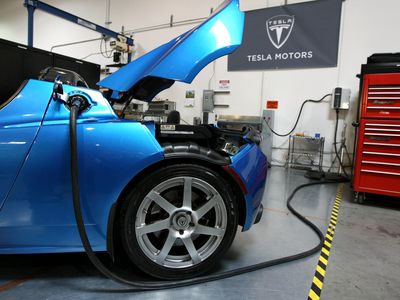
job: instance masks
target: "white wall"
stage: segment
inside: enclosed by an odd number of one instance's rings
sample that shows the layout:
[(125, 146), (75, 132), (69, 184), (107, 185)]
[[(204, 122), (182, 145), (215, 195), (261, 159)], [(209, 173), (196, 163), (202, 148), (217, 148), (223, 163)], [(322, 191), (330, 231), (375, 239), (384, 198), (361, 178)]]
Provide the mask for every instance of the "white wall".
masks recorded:
[[(351, 124), (355, 115), (355, 102), (358, 95), (358, 80), (356, 76), (368, 56), (376, 52), (400, 52), (400, 41), (397, 37), (397, 31), (400, 26), (400, 19), (397, 15), (400, 10), (400, 0), (346, 0), (343, 4), (342, 30), (338, 68), (296, 70), (266, 71), (262, 83), (262, 72), (227, 72), (227, 58), (221, 58), (216, 62), (214, 77), (212, 64), (203, 70), (191, 85), (177, 83), (169, 90), (160, 94), (160, 97), (176, 101), (183, 119), (191, 122), (194, 116), (200, 116), (202, 90), (208, 88), (209, 80), (212, 88), (217, 88), (219, 79), (229, 79), (231, 83), (231, 94), (227, 96), (218, 96), (217, 102), (230, 104), (229, 109), (217, 109), (222, 114), (259, 115), (267, 100), (272, 99), (279, 100), (279, 108), (276, 112), (276, 120), (275, 129), (279, 132), (284, 132), (291, 128), (300, 106), (304, 99), (317, 99), (337, 86), (352, 88), (352, 110), (343, 114), (342, 126), (344, 122)], [(207, 16), (221, 1), (217, 0), (146, 0), (111, 0), (111, 29), (119, 31), (122, 25), (128, 30), (169, 22), (172, 13), (175, 21)], [(54, 45), (98, 37), (97, 33), (59, 19), (37, 10), (35, 18), (34, 46), (48, 50)], [(317, 132), (326, 137), (326, 153), (332, 152), (334, 124), (334, 114), (330, 109), (329, 102), (321, 104), (308, 104), (296, 131), (312, 135)], [(27, 13), (20, 0), (0, 0), (0, 37), (22, 43), (26, 42), (27, 28)], [(68, 0), (45, 0), (45, 2), (63, 9), (99, 24), (104, 24), (106, 12), (106, 0)], [(136, 34), (134, 38), (138, 46), (137, 56), (145, 53), (189, 29), (190, 25)], [(56, 52), (80, 58), (99, 51), (99, 41), (91, 43), (57, 49)], [(242, 10), (256, 9), (283, 4), (285, 0), (242, 0)], [(186, 89), (194, 89), (196, 93), (196, 104), (194, 108), (182, 107)], [(87, 60), (104, 65), (112, 61), (99, 55), (90, 56)], [(287, 151), (275, 149), (273, 156), (276, 161), (283, 161)], [(274, 146), (278, 148), (287, 147), (287, 138), (275, 138)], [(352, 131), (350, 127), (348, 133), (349, 138), (348, 145), (352, 150)], [(288, 3), (305, 2), (302, 0), (289, 0)], [(331, 156), (327, 155), (325, 164), (329, 164)]]

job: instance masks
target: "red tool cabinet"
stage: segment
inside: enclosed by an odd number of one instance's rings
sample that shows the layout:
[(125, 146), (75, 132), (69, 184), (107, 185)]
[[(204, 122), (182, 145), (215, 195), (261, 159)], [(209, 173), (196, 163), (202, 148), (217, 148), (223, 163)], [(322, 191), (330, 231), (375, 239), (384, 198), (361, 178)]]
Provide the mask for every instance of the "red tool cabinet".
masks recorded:
[(361, 102), (359, 124), (355, 157), (353, 184), (356, 195), (356, 201), (365, 195), (364, 193), (380, 194), (400, 197), (400, 72), (398, 73), (365, 74), (362, 78)]

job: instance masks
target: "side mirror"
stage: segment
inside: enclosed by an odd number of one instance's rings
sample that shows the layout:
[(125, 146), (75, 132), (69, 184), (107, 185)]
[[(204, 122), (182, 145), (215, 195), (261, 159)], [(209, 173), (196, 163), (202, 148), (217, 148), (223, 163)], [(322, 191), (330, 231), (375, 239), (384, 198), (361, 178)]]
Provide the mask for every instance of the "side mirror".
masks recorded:
[(53, 99), (56, 101), (60, 101), (66, 103), (68, 102), (68, 95), (64, 93), (62, 82), (60, 79), (59, 75), (58, 77), (56, 77), (53, 88)]

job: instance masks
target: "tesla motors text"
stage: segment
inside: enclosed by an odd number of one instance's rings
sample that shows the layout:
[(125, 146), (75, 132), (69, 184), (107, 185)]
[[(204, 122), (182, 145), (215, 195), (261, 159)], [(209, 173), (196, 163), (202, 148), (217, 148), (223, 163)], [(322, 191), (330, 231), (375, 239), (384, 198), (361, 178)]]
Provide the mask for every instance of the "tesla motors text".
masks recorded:
[(309, 59), (313, 58), (313, 51), (305, 51), (301, 52), (287, 52), (271, 54), (260, 54), (248, 55), (247, 57), (249, 62), (269, 61), (280, 60), (291, 60), (295, 59), (296, 60), (305, 59)]

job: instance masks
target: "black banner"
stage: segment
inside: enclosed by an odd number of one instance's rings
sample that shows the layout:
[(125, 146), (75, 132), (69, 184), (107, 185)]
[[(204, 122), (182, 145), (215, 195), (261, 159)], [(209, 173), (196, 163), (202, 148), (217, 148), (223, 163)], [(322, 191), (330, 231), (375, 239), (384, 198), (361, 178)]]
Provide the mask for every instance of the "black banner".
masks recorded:
[(228, 58), (228, 71), (273, 69), (335, 67), (337, 63), (340, 28), (342, 0), (318, 0), (309, 2), (257, 10), (246, 12), (246, 19), (242, 45)]

